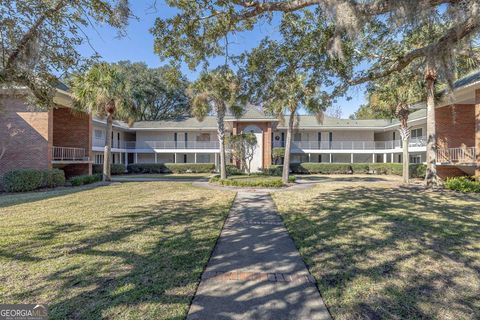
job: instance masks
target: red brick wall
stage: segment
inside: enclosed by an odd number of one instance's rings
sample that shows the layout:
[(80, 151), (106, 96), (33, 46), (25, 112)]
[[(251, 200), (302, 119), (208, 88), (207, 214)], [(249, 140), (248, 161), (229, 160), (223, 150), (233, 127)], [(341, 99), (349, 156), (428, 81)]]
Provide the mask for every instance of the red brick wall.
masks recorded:
[(453, 166), (443, 166), (439, 165), (441, 166), (437, 166), (437, 174), (441, 179), (445, 179), (448, 177), (453, 177), (464, 176), (468, 175), (465, 172), (458, 168)]
[(460, 105), (450, 105), (436, 109), (436, 126), (437, 142), (439, 147), (452, 148), (461, 147), (463, 143), (467, 147), (473, 147), (475, 144), (475, 105)]
[(74, 176), (85, 175), (90, 174), (93, 172), (91, 170), (92, 164), (83, 163), (81, 164), (70, 164), (65, 166), (59, 165), (54, 165), (54, 167), (61, 169), (65, 172), (65, 175), (67, 179)]
[(77, 112), (69, 108), (61, 107), (53, 109), (53, 146), (66, 147), (84, 148), (87, 150), (91, 150), (91, 133), (92, 131), (90, 118), (88, 114)]
[(476, 102), (475, 109), (475, 136), (476, 156), (476, 160), (477, 164), (475, 172), (475, 175), (480, 177), (480, 89), (477, 89), (475, 93)]
[(26, 105), (23, 98), (13, 98), (4, 96), (0, 96), (0, 140), (5, 146), (5, 152), (3, 156), (0, 160), (0, 176), (11, 170), (21, 168), (25, 168), (46, 169), (51, 167), (50, 158), (51, 154), (49, 146), (51, 143), (52, 131), (51, 121), (49, 116), (50, 112), (34, 110), (31, 106)]

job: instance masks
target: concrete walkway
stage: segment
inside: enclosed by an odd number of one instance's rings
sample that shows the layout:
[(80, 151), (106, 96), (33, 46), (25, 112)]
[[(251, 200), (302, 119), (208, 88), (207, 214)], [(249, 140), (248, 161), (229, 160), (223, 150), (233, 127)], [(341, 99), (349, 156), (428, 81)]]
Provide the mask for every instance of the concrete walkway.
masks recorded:
[(248, 192), (240, 191), (237, 196), (216, 247), (210, 259), (186, 319), (273, 319), (277, 320), (284, 319), (331, 319), (318, 291), (314, 279), (309, 273), (275, 209), (273, 201), (268, 193)]

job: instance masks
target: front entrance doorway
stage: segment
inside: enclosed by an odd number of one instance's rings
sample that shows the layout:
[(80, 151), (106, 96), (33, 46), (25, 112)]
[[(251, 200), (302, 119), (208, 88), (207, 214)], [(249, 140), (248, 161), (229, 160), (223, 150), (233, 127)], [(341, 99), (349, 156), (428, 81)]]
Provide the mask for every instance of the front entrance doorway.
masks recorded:
[(243, 129), (243, 133), (251, 133), (255, 134), (257, 142), (257, 146), (255, 150), (253, 158), (251, 164), (251, 172), (260, 172), (263, 167), (263, 132), (259, 127), (254, 125), (250, 125)]

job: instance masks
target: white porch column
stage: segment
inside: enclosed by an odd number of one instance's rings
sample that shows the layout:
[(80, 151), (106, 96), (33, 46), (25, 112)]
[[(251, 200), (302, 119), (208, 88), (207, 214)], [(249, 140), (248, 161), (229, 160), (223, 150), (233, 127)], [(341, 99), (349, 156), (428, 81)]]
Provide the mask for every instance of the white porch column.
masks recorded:
[(330, 152), (329, 157), (329, 163), (332, 163), (332, 155)]
[(177, 153), (174, 153), (174, 163), (177, 163)]
[(311, 162), (311, 153), (309, 153), (308, 156), (308, 162)]
[(215, 163), (215, 166), (218, 171), (218, 166), (219, 168), (218, 163), (218, 155), (216, 152), (214, 155), (215, 157), (215, 161), (214, 159)]
[(124, 154), (125, 159), (124, 164), (125, 162), (125, 169), (129, 168), (128, 167), (128, 154), (126, 151)]
[(383, 156), (384, 163), (387, 163), (387, 155), (385, 152)]
[(391, 153), (391, 163), (394, 163), (394, 153)]
[(374, 152), (372, 155), (372, 163), (375, 163), (376, 161), (376, 156)]
[(354, 155), (355, 154), (351, 153), (351, 163), (354, 163)]
[(135, 163), (138, 163), (138, 153), (135, 153)]
[(197, 161), (197, 153), (194, 153), (194, 162), (196, 165)]
[(154, 153), (155, 157), (155, 163), (158, 163), (157, 158), (157, 153), (156, 152)]

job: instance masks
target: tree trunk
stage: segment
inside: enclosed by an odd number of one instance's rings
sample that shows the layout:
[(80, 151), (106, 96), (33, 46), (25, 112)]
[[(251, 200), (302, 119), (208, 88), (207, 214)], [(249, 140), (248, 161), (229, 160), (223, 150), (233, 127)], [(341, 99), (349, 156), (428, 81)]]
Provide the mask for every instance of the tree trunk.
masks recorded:
[(110, 159), (111, 157), (112, 136), (113, 124), (113, 115), (112, 113), (108, 113), (107, 119), (107, 123), (106, 138), (104, 150), (103, 176), (103, 181), (111, 181)]
[(436, 73), (436, 69), (432, 62), (428, 60), (427, 65), (425, 79), (426, 77), (427, 103), (427, 148), (426, 152), (427, 160), (427, 167), (425, 181), (427, 187), (434, 187), (438, 185), (438, 182), (436, 166), (437, 159), (436, 154), (437, 149), (436, 142), (436, 133), (435, 110), (435, 104), (434, 89), (437, 74)]
[(285, 150), (283, 167), (282, 176), (282, 181), (285, 185), (286, 184), (288, 183), (289, 175), (290, 164), (290, 160), (291, 144), (293, 127), (295, 119), (295, 117), (294, 113), (291, 113), (289, 120), (287, 131), (286, 141), (285, 142)]
[(403, 183), (405, 184), (409, 184), (409, 150), (408, 152), (409, 139), (408, 135), (402, 137), (402, 146), (403, 156), (402, 154), (403, 160), (403, 168), (402, 172), (403, 178)]
[(224, 121), (225, 113), (223, 107), (222, 110), (217, 110), (217, 134), (219, 142), (220, 150), (220, 177), (221, 179), (225, 179), (227, 178), (226, 171), (226, 162), (225, 141), (225, 134)]

